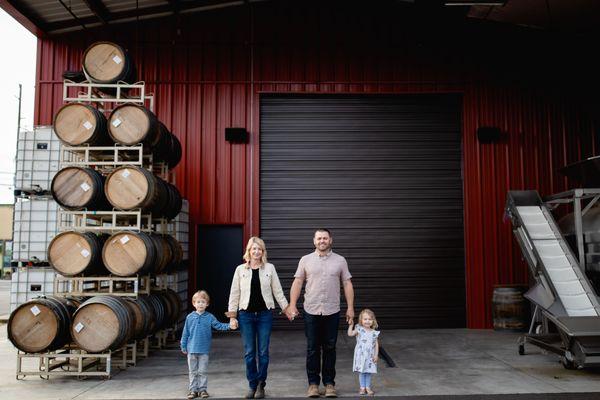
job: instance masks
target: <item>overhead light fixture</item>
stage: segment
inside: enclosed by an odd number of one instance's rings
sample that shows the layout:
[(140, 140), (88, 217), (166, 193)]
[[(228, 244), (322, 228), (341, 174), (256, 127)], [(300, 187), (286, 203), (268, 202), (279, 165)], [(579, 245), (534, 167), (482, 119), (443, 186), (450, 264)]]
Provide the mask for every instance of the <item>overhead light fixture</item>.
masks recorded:
[(507, 1), (506, 0), (502, 1), (478, 1), (474, 0), (474, 1), (457, 0), (455, 1), (445, 1), (444, 5), (447, 6), (503, 6), (505, 5)]

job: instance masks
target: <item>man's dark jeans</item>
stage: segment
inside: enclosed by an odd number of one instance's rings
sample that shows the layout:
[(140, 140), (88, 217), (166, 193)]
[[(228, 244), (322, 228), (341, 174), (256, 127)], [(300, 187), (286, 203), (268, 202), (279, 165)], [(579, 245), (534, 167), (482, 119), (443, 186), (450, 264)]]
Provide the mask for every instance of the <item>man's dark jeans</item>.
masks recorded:
[[(324, 385), (335, 385), (335, 380), (336, 346), (340, 312), (334, 314), (325, 316), (321, 315), (312, 315), (304, 312), (305, 332), (307, 340), (307, 357), (306, 366), (309, 385), (319, 385), (322, 377), (322, 381)], [(322, 354), (322, 364), (321, 361), (321, 352)]]

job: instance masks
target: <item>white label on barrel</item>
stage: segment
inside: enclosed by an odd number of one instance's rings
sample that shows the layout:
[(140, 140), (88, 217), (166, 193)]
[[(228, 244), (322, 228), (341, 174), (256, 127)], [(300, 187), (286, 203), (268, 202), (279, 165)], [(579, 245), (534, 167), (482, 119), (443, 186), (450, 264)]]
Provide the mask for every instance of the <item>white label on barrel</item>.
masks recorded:
[(34, 316), (37, 316), (41, 312), (39, 308), (35, 305), (31, 307), (30, 310)]
[(113, 60), (116, 64), (120, 64), (122, 61), (122, 59), (117, 55), (116, 55), (112, 58)]
[(112, 122), (112, 124), (114, 127), (118, 127), (122, 122), (119, 118), (115, 118)]
[(120, 240), (122, 244), (125, 244), (130, 240), (128, 236), (126, 235), (124, 236), (123, 236)]
[(84, 327), (85, 326), (81, 323), (79, 323), (74, 327), (76, 328), (74, 328), (77, 333), (79, 333)]
[(91, 187), (85, 182), (83, 182), (80, 186), (84, 192), (85, 192), (89, 191)]
[(93, 126), (89, 121), (84, 121), (86, 122), (82, 125), (88, 130), (91, 129)]
[(129, 174), (130, 176), (130, 171), (129, 173), (128, 169), (124, 169), (122, 173), (121, 172), (122, 177), (127, 178), (128, 178)]
[(90, 254), (90, 253), (87, 249), (83, 249), (82, 248), (81, 253), (84, 258), (87, 258)]

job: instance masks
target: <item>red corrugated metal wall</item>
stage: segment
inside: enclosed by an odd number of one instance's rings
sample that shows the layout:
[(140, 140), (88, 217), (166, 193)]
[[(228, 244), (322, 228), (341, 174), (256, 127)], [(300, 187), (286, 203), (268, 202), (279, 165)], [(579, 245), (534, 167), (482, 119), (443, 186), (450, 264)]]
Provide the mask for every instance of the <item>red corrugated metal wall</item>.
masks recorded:
[[(468, 40), (472, 28), (443, 27), (437, 19), (419, 20), (402, 5), (390, 3), (367, 9), (345, 2), (294, 4), (281, 0), (152, 21), (111, 26), (104, 29), (74, 33), (39, 41), (35, 123), (50, 124), (54, 113), (62, 102), (62, 71), (80, 68), (81, 54), (88, 44), (99, 39), (113, 40), (130, 47), (141, 77), (155, 95), (157, 116), (182, 140), (185, 157), (177, 170), (177, 185), (190, 203), (192, 224), (243, 224), (245, 237), (259, 232), (259, 173), (258, 108), (260, 93), (376, 93), (463, 92), (463, 136), (466, 274), (468, 327), (475, 328), (491, 327), (491, 295), (494, 283), (526, 283), (528, 273), (502, 214), (507, 189), (533, 188), (545, 195), (566, 189), (566, 181), (554, 172), (558, 167), (598, 152), (592, 120), (571, 94), (555, 88), (542, 90), (543, 80), (531, 82), (522, 68)], [(498, 126), (506, 133), (499, 143), (480, 145), (475, 136), (476, 127), (484, 125)], [(249, 145), (231, 144), (224, 140), (224, 127), (247, 127), (251, 136)]]

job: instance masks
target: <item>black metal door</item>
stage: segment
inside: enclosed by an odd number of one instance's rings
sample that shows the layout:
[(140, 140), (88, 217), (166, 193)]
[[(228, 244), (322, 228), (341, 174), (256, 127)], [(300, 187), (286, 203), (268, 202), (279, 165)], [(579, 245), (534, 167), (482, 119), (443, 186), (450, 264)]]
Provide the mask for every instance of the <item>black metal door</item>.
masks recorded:
[(243, 262), (243, 233), (242, 226), (198, 225), (198, 258), (197, 290), (203, 289), (207, 291), (212, 299), (207, 310), (213, 314), (221, 321), (227, 321), (224, 314), (227, 310), (231, 281), (236, 267)]
[[(262, 96), (261, 101), (260, 128), (260, 210), (261, 234), (267, 245), (270, 259), (279, 270), (287, 296), (299, 257), (314, 250), (311, 239), (315, 228), (326, 227), (333, 231), (334, 250), (347, 258), (355, 287), (355, 311), (368, 307), (374, 310), (382, 328), (439, 328), (462, 327), (466, 326), (465, 303), (462, 177), (461, 172), (461, 97), (454, 95), (426, 95), (391, 96)], [(289, 327), (279, 320), (278, 326)]]

